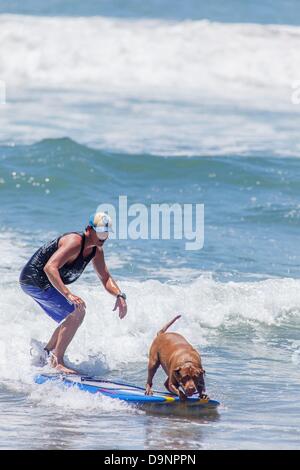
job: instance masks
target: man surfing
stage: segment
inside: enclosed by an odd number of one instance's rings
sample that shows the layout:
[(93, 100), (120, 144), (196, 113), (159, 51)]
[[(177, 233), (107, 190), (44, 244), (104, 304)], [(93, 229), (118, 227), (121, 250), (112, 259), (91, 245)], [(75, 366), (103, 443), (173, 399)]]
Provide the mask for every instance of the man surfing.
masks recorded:
[(77, 373), (72, 369), (67, 367), (64, 363), (64, 355), (67, 348), (84, 318), (86, 307), (84, 300), (70, 291), (67, 286), (79, 278), (88, 264), (92, 260), (94, 269), (108, 292), (116, 297), (116, 301), (113, 311), (119, 308), (119, 318), (124, 318), (127, 312), (126, 295), (122, 293), (110, 274), (104, 261), (103, 245), (112, 230), (111, 218), (105, 212), (99, 212), (91, 217), (88, 225), (83, 233), (77, 232), (68, 232), (47, 243), (38, 249), (23, 268), (20, 277), (20, 284), (24, 292), (33, 298), (52, 319), (61, 324), (57, 327), (44, 349), (45, 358), (51, 355), (51, 364), (58, 371), (64, 373)]

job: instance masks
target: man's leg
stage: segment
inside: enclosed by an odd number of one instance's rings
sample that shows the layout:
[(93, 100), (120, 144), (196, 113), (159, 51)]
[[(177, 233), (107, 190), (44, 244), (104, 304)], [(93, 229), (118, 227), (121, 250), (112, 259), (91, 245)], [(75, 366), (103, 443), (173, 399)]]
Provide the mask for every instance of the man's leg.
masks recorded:
[(51, 338), (47, 344), (44, 349), (50, 352), (51, 351), (55, 348), (57, 341), (59, 332), (62, 325), (59, 325), (54, 332)]
[(59, 371), (67, 373), (72, 373), (77, 372), (66, 367), (63, 360), (65, 352), (68, 346), (72, 340), (77, 330), (81, 324), (84, 318), (85, 314), (85, 308), (76, 308), (73, 312), (69, 314), (65, 321), (56, 329), (52, 337), (47, 346), (50, 344), (51, 348), (56, 338), (55, 346), (52, 348), (53, 352), (52, 361), (52, 365)]

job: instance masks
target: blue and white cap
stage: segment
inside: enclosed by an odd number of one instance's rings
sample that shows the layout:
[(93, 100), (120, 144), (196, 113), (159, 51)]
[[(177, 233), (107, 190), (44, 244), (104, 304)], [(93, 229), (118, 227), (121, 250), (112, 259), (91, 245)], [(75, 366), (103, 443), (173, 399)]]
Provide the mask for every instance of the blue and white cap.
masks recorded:
[(107, 213), (103, 212), (98, 212), (90, 216), (89, 225), (97, 232), (113, 232), (112, 227), (112, 222), (111, 218)]

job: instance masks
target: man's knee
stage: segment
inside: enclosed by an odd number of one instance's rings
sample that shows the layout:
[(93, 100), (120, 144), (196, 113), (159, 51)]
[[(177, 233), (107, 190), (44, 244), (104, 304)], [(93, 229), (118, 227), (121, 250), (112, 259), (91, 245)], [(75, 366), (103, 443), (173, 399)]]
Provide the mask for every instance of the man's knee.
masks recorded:
[(72, 314), (74, 317), (76, 321), (79, 325), (83, 322), (85, 315), (86, 311), (84, 307), (80, 308), (80, 310), (77, 306)]

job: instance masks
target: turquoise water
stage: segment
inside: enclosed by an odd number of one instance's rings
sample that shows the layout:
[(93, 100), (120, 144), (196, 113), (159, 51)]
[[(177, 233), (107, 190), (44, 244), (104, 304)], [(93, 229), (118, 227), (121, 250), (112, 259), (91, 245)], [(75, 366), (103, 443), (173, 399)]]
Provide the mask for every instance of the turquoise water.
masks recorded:
[[(88, 215), (94, 211), (98, 204), (105, 202), (119, 208), (119, 195), (127, 195), (128, 205), (142, 202), (148, 209), (152, 203), (205, 204), (205, 242), (202, 250), (185, 250), (185, 240), (120, 240), (111, 243), (114, 254), (120, 258), (124, 255), (134, 262), (116, 270), (117, 274), (126, 277), (129, 269), (131, 278), (140, 279), (147, 277), (148, 270), (152, 270), (156, 277), (167, 280), (163, 270), (180, 268), (189, 269), (194, 276), (207, 271), (236, 280), (244, 279), (247, 275), (262, 277), (277, 276), (298, 277), (299, 255), (297, 248), (297, 234), (300, 222), (299, 200), (300, 192), (299, 184), (300, 166), (298, 159), (255, 157), (234, 157), (210, 158), (203, 156), (189, 158), (183, 157), (169, 158), (147, 155), (116, 154), (89, 148), (67, 139), (45, 140), (33, 145), (1, 148), (1, 201), (1, 218), (4, 229), (21, 231), (36, 238), (36, 245), (40, 241), (41, 233), (51, 231), (58, 233), (70, 230), (81, 230), (87, 223)], [(134, 217), (127, 216), (129, 223)]]
[[(265, 2), (263, 7), (232, 1), (224, 8), (223, 2), (146, 2), (72, 2), (22, 3), (0, 1), (0, 34), (1, 48), (0, 79), (6, 86), (6, 104), (0, 104), (0, 323), (0, 412), (6, 418), (0, 426), (0, 448), (211, 449), (298, 448), (300, 443), (299, 416), (300, 298), (298, 233), (300, 222), (299, 106), (291, 102), (291, 83), (298, 78), (299, 18), (296, 2)], [(89, 396), (77, 390), (60, 390), (53, 383), (38, 387), (32, 379), (38, 370), (30, 364), (29, 347), (31, 338), (46, 342), (55, 326), (20, 290), (17, 283), (20, 270), (35, 249), (61, 232), (84, 229), (90, 215), (101, 202), (118, 206), (119, 196), (127, 196), (129, 204), (141, 203), (149, 210), (152, 203), (204, 204), (204, 248), (187, 252), (184, 240), (109, 240), (104, 247), (107, 266), (128, 298), (128, 316), (121, 322), (112, 310), (113, 304), (90, 267), (72, 289), (87, 302), (87, 317), (67, 352), (67, 362), (85, 373), (117, 378), (145, 385), (148, 349), (157, 331), (179, 311), (183, 317), (172, 327), (199, 349), (207, 374), (207, 393), (222, 403), (218, 413), (193, 419), (153, 415), (105, 398)], [(156, 388), (162, 388), (164, 375), (160, 370), (155, 381)]]

